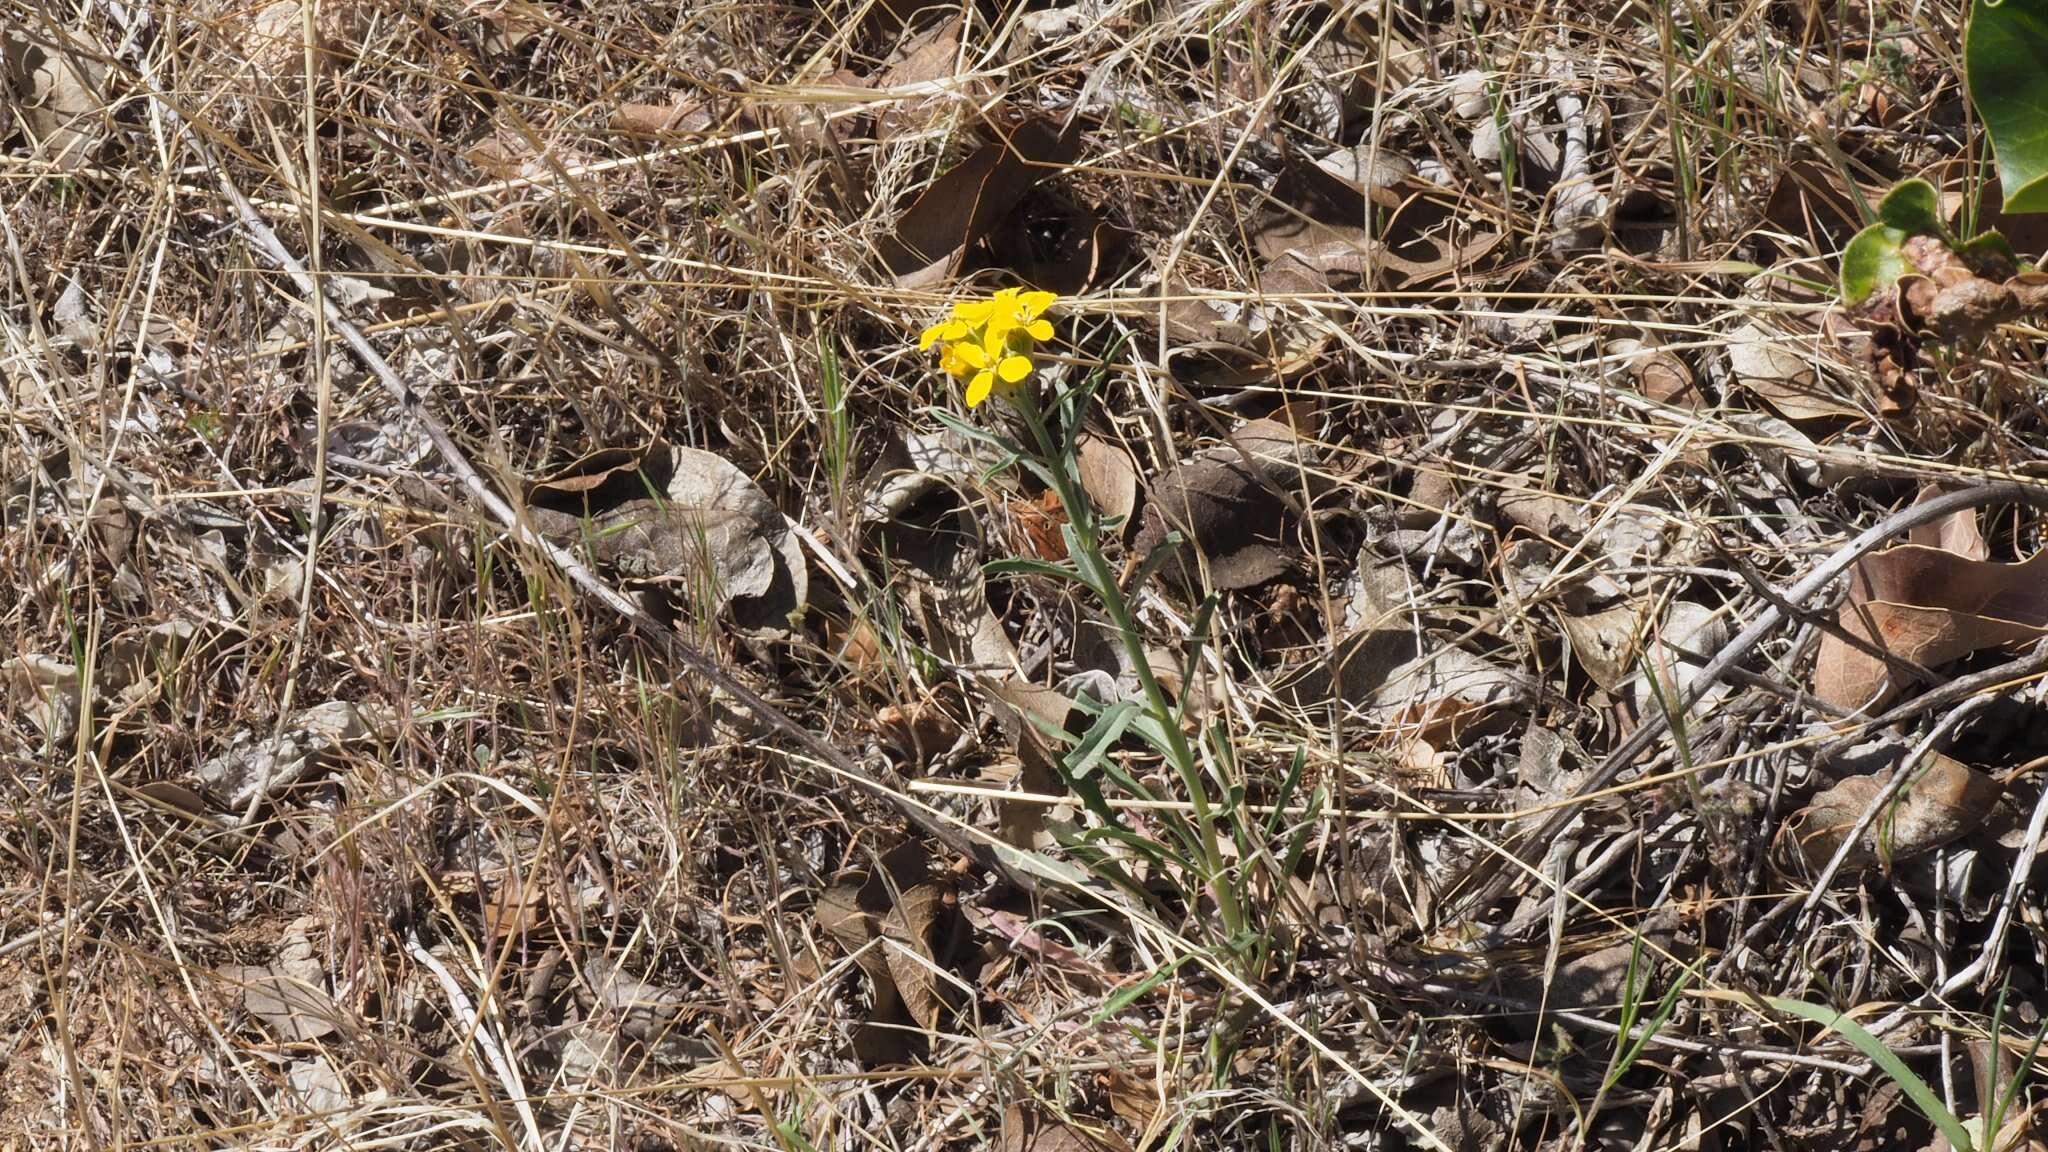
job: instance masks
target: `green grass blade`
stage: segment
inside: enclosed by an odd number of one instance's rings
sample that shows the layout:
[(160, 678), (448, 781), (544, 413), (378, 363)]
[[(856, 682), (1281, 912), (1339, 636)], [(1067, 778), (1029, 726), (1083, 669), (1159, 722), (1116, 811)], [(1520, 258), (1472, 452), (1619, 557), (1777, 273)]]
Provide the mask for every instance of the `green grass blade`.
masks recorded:
[(1947, 1137), (1956, 1152), (1974, 1152), (1974, 1144), (1968, 1130), (1928, 1084), (1908, 1067), (1901, 1058), (1859, 1023), (1833, 1008), (1784, 997), (1763, 997), (1764, 1001), (1775, 1009), (1814, 1022), (1839, 1033), (1897, 1084), (1930, 1121)]

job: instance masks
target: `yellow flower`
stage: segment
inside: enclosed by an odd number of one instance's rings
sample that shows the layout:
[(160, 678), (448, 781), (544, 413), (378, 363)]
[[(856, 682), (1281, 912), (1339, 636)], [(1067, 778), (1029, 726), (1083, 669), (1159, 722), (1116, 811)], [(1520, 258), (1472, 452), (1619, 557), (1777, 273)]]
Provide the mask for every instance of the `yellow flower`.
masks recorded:
[[(1033, 370), (1033, 363), (1028, 356), (1007, 353), (1001, 345), (988, 346), (972, 342), (962, 342), (949, 346), (946, 355), (949, 369), (955, 376), (969, 379), (964, 399), (970, 408), (978, 407), (995, 389), (998, 384), (1013, 385), (1026, 379)], [(959, 365), (967, 370), (957, 370), (949, 365)]]
[(1054, 334), (1051, 323), (1043, 318), (1043, 313), (1058, 299), (1054, 293), (1043, 291), (1021, 292), (1015, 289), (1006, 289), (997, 293), (992, 303), (997, 306), (996, 311), (987, 321), (987, 327), (992, 336), (999, 331), (1005, 336), (1014, 331), (1022, 331), (1034, 341), (1050, 340)]
[(971, 330), (968, 324), (958, 319), (950, 319), (924, 329), (919, 338), (919, 351), (926, 351), (937, 341), (956, 341), (966, 337)]
[(978, 345), (970, 343), (949, 343), (942, 350), (940, 365), (942, 370), (957, 378), (967, 378), (977, 370), (978, 364), (969, 362), (963, 355), (962, 349), (972, 349), (976, 354), (982, 351)]
[(948, 318), (923, 330), (918, 341), (921, 352), (940, 345), (940, 369), (966, 383), (965, 399), (970, 408), (978, 406), (997, 390), (1021, 383), (1035, 370), (1032, 354), (1037, 342), (1053, 338), (1053, 326), (1042, 315), (1057, 299), (1054, 293), (1005, 288), (986, 299), (961, 301), (952, 304)]
[(952, 319), (968, 327), (979, 327), (985, 324), (996, 311), (998, 307), (997, 299), (982, 301), (965, 301), (954, 303), (951, 312)]

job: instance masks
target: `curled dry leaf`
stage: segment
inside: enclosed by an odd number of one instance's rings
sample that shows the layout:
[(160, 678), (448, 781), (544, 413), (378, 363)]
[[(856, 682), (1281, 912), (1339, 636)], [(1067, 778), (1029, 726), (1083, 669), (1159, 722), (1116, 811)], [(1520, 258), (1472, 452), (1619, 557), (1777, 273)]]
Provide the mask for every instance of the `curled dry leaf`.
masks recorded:
[(10, 92), (12, 104), (37, 146), (37, 157), (67, 171), (83, 166), (104, 135), (106, 69), (88, 42), (68, 36), (64, 42), (41, 39), (19, 29), (0, 32), (0, 92)]
[(1077, 157), (1081, 137), (1075, 129), (1059, 132), (1037, 119), (1028, 119), (1011, 129), (992, 128), (992, 139), (933, 181), (899, 217), (894, 231), (877, 245), (884, 267), (905, 285), (931, 285), (943, 280), (954, 271), (963, 252), (1008, 218), (1034, 185)]
[(1559, 622), (1580, 665), (1591, 679), (1603, 689), (1613, 691), (1626, 682), (1635, 663), (1644, 605), (1629, 599), (1577, 614), (1560, 605), (1558, 613)]
[(1128, 1147), (1120, 1141), (1105, 1143), (1092, 1138), (1080, 1126), (1029, 1110), (1021, 1103), (1012, 1103), (1004, 1113), (1000, 1140), (994, 1145), (998, 1152), (1097, 1152), (1114, 1147)]
[[(1977, 509), (1965, 508), (1935, 521), (1918, 525), (1908, 531), (1907, 543), (1941, 550), (1975, 561), (1989, 560), (1989, 546), (1979, 529)], [(1923, 503), (1941, 494), (1942, 490), (1938, 485), (1924, 485), (1916, 497), (1916, 503)]]
[(462, 154), (465, 159), (494, 178), (502, 180), (524, 180), (544, 184), (553, 178), (558, 169), (580, 167), (592, 161), (590, 156), (564, 143), (544, 140), (534, 142), (522, 130), (509, 126), (501, 126), (489, 136), (465, 149)]
[[(1850, 571), (1850, 593), (1837, 618), (1841, 630), (1896, 658), (1928, 669), (1984, 649), (2048, 634), (2048, 551), (2014, 564), (1981, 559), (1986, 550), (1971, 512), (1970, 517), (1967, 526), (1951, 518), (1931, 526), (1915, 539), (1944, 541), (1965, 551), (1913, 542), (1862, 558)], [(1880, 657), (1831, 634), (1823, 637), (1816, 664), (1815, 694), (1844, 709), (1880, 708), (1899, 691), (1898, 679)]]
[(1762, 399), (1789, 421), (1856, 419), (1864, 416), (1863, 410), (1831, 393), (1807, 348), (1787, 335), (1776, 334), (1753, 322), (1742, 325), (1727, 337), (1726, 353), (1728, 368), (1734, 383)]
[[(1460, 215), (1456, 193), (1416, 177), (1413, 165), (1390, 151), (1362, 146), (1334, 151), (1313, 163), (1297, 158), (1282, 171), (1250, 236), (1259, 266), (1258, 287), (1264, 297), (1314, 296), (1367, 284), (1385, 290), (1412, 288), (1472, 270), (1501, 242), (1502, 234), (1472, 229)], [(1242, 372), (1242, 360), (1264, 361), (1262, 370), (1284, 374), (1303, 368), (1328, 339), (1328, 333), (1291, 320), (1279, 304), (1204, 295), (1195, 284), (1168, 284), (1166, 294), (1183, 297), (1166, 305), (1167, 331)]]
[(314, 1041), (335, 1031), (341, 1018), (340, 1010), (326, 990), (326, 974), (310, 935), (318, 925), (312, 917), (303, 917), (287, 926), (270, 963), (255, 965), (229, 965), (218, 970), (218, 975), (235, 987), (245, 1010), (264, 1023), (279, 1040), (289, 1042)]
[[(282, 94), (295, 94), (304, 80), (307, 30), (306, 5), (299, 0), (275, 0), (257, 9), (253, 17), (237, 24), (242, 36), (242, 52), (260, 81)], [(362, 27), (363, 5), (357, 0), (323, 0), (314, 9), (311, 50), (316, 79), (325, 75), (354, 51), (354, 42)]]
[(1533, 686), (1521, 672), (1457, 647), (1445, 646), (1421, 653), (1387, 672), (1385, 681), (1369, 697), (1370, 712), (1382, 727), (1401, 730), (1404, 734), (1434, 746), (1456, 746), (1473, 737), (1504, 730), (1534, 696)]
[(1398, 564), (1360, 564), (1360, 587), (1346, 616), (1364, 624), (1335, 644), (1332, 656), (1282, 674), (1273, 685), (1281, 697), (1298, 707), (1314, 707), (1335, 698), (1362, 710), (1384, 729), (1397, 729), (1409, 742), (1440, 747), (1455, 745), (1472, 736), (1497, 730), (1534, 696), (1531, 684), (1520, 672), (1449, 644), (1428, 649), (1418, 643), (1406, 574)]
[[(1990, 813), (2002, 792), (1990, 776), (1946, 756), (1934, 753), (1929, 764), (1875, 817), (1845, 858), (1845, 867), (1855, 869), (1904, 860), (1946, 845), (1976, 829)], [(1812, 871), (1824, 867), (1882, 792), (1891, 774), (1890, 770), (1845, 778), (1821, 793), (1789, 820), (1780, 834), (1795, 858)]]
[(11, 658), (0, 665), (0, 681), (4, 681), (10, 707), (19, 715), (24, 715), (44, 737), (47, 747), (61, 745), (75, 734), (82, 704), (80, 674), (75, 664), (37, 653), (29, 653)]
[(1148, 555), (1176, 530), (1185, 540), (1179, 557), (1161, 570), (1191, 590), (1206, 585), (1221, 590), (1246, 589), (1276, 578), (1288, 570), (1294, 559), (1283, 534), (1301, 489), (1300, 471), (1308, 461), (1307, 445), (1286, 425), (1270, 420), (1254, 420), (1238, 428), (1227, 444), (1206, 450), (1175, 466), (1153, 486), (1133, 548), (1139, 556)]
[[(1639, 672), (1632, 677), (1633, 698), (1639, 715), (1647, 715), (1660, 706), (1653, 693), (1659, 690), (1681, 699), (1697, 680), (1702, 669), (1701, 664), (1682, 655), (1679, 649), (1711, 658), (1729, 639), (1726, 619), (1707, 606), (1690, 601), (1674, 600), (1669, 606), (1648, 654), (1648, 663), (1656, 678), (1655, 686)], [(1726, 685), (1717, 685), (1708, 691), (1702, 703), (1727, 694)]]
[[(1467, 271), (1502, 242), (1500, 233), (1475, 231), (1464, 224), (1457, 193), (1416, 176), (1413, 164), (1385, 150), (1362, 145), (1331, 153), (1316, 162), (1289, 164), (1275, 185), (1267, 217), (1253, 239), (1270, 272), (1288, 252), (1317, 254), (1308, 263), (1328, 265), (1333, 273), (1364, 275), (1369, 265), (1379, 288), (1397, 289), (1427, 283), (1453, 272)], [(1331, 246), (1351, 251), (1362, 259), (1338, 266)]]
[(1690, 367), (1677, 354), (1652, 343), (1633, 338), (1620, 338), (1606, 342), (1605, 355), (1620, 360), (1627, 374), (1644, 396), (1657, 402), (1694, 410), (1705, 408), (1705, 401)]
[(773, 502), (743, 471), (712, 452), (656, 442), (642, 449), (610, 449), (590, 454), (565, 469), (526, 486), (530, 515), (541, 532), (570, 545), (587, 545), (593, 556), (636, 584), (669, 586), (706, 597), (711, 611), (726, 613), (739, 627), (767, 635), (785, 635), (808, 602), (808, 570), (800, 543)]
[(924, 850), (912, 841), (885, 854), (880, 871), (843, 874), (820, 898), (817, 908), (820, 927), (856, 960), (872, 985), (872, 1005), (868, 1021), (855, 1033), (855, 1046), (864, 1063), (902, 1063), (914, 1054), (917, 1029), (938, 1030), (954, 1010), (956, 985), (943, 976), (966, 932), (956, 893), (948, 883), (928, 877)]
[[(1011, 739), (1020, 765), (1016, 785), (1023, 792), (1050, 795), (1060, 794), (1064, 787), (1056, 764), (1062, 752), (1054, 734), (1065, 731), (1074, 712), (1074, 701), (1057, 690), (1034, 685), (1012, 676), (990, 685), (988, 695), (997, 712), (1006, 735)], [(1006, 841), (1018, 847), (1037, 850), (1053, 846), (1046, 822), (1060, 812), (1035, 803), (1000, 804), (998, 814), (1000, 833)]]
[(883, 112), (876, 126), (876, 138), (886, 141), (893, 137), (925, 130), (946, 107), (937, 84), (956, 75), (963, 23), (955, 16), (902, 40), (879, 71), (867, 83), (879, 93), (899, 97), (900, 101)]
[(1137, 467), (1123, 447), (1115, 442), (1092, 434), (1083, 434), (1077, 441), (1077, 464), (1082, 487), (1101, 515), (1129, 520), (1137, 505), (1139, 478)]
[(228, 812), (242, 813), (260, 799), (279, 796), (305, 779), (319, 765), (321, 757), (345, 746), (390, 732), (387, 719), (348, 701), (331, 701), (303, 710), (278, 733), (240, 731), (221, 755), (208, 759), (192, 770), (199, 791)]
[(683, 94), (666, 104), (629, 102), (618, 104), (611, 113), (610, 128), (622, 134), (643, 136), (700, 135), (709, 132), (716, 124), (707, 101), (695, 94)]

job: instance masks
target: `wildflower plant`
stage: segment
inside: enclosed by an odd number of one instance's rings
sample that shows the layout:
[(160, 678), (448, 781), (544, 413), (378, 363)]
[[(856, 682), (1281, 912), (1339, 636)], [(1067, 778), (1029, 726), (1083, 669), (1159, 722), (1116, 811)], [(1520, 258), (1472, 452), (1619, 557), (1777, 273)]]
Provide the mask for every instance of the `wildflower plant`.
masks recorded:
[[(1095, 872), (1142, 900), (1156, 902), (1156, 893), (1133, 878), (1118, 856), (1142, 858), (1153, 875), (1178, 874), (1188, 877), (1188, 906), (1205, 891), (1215, 908), (1227, 961), (1243, 975), (1256, 977), (1267, 961), (1268, 942), (1246, 919), (1246, 879), (1228, 866), (1222, 842), (1225, 828), (1234, 836), (1239, 860), (1258, 856), (1277, 829), (1247, 822), (1228, 741), (1220, 724), (1191, 736), (1185, 699), (1167, 691), (1155, 673), (1119, 575), (1104, 555), (1103, 542), (1121, 523), (1098, 513), (1080, 481), (1076, 438), (1102, 372), (1075, 386), (1039, 369), (1038, 348), (1056, 335), (1047, 313), (1058, 301), (1054, 293), (1003, 288), (989, 298), (956, 302), (945, 319), (922, 330), (919, 348), (938, 351), (940, 368), (963, 385), (966, 405), (976, 409), (994, 395), (1015, 412), (1029, 437), (1025, 442), (942, 411), (937, 416), (959, 433), (999, 449), (1005, 461), (1036, 475), (1056, 496), (1068, 517), (1061, 530), (1068, 558), (1058, 563), (1030, 558), (1001, 559), (984, 566), (989, 575), (1038, 575), (1080, 584), (1098, 601), (1139, 685), (1138, 697), (1112, 703), (1083, 699), (1074, 703), (1093, 716), (1093, 724), (1079, 739), (1051, 730), (1045, 735), (1069, 745), (1058, 764), (1063, 779), (1102, 824), (1078, 840)], [(1159, 799), (1109, 752), (1127, 734), (1140, 738), (1163, 758), (1185, 792), (1186, 817), (1168, 808), (1156, 810), (1165, 836), (1142, 835), (1104, 798), (1104, 778), (1144, 800)], [(1174, 533), (1140, 564), (1127, 586), (1140, 587), (1177, 549), (1181, 537)], [(1213, 600), (1199, 612), (1192, 633), (1198, 644), (1214, 608)], [(1290, 868), (1304, 845), (1298, 835), (1285, 854)], [(1300, 780), (1298, 762), (1288, 783)]]
[(1053, 339), (1053, 327), (1043, 314), (1056, 300), (1055, 293), (1008, 288), (988, 299), (955, 303), (947, 319), (924, 330), (919, 339), (920, 350), (928, 351), (936, 344), (941, 346), (941, 368), (953, 377), (966, 382), (965, 401), (973, 409), (999, 390), (1006, 393), (1030, 378), (1035, 369), (1033, 356), (1037, 343)]

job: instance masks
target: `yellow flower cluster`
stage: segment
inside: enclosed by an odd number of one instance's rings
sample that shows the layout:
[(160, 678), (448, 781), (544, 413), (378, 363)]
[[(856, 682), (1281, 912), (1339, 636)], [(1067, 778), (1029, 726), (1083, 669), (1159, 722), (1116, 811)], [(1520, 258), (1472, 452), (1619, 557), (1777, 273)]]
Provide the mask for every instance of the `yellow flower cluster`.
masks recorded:
[(980, 405), (998, 386), (1009, 388), (1026, 380), (1035, 368), (1032, 356), (1038, 342), (1053, 338), (1053, 326), (1042, 314), (1058, 299), (1053, 292), (1001, 289), (988, 299), (955, 303), (947, 319), (924, 330), (919, 339), (920, 351), (941, 345), (941, 368), (966, 384), (965, 401), (970, 408)]

